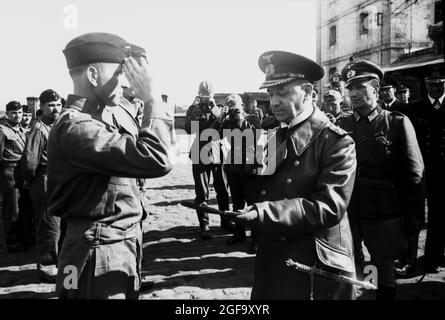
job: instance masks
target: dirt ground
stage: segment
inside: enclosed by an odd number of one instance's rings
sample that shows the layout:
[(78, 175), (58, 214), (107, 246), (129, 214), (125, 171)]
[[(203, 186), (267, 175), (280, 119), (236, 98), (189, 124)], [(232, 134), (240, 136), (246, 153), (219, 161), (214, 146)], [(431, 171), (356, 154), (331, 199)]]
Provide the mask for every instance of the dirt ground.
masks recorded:
[[(144, 205), (150, 213), (144, 224), (144, 256), (142, 272), (145, 285), (139, 299), (249, 299), (253, 280), (254, 255), (249, 252), (249, 241), (230, 246), (224, 242), (230, 237), (230, 233), (219, 228), (219, 216), (211, 215), (211, 231), (214, 237), (209, 241), (203, 242), (197, 237), (198, 221), (194, 211), (180, 205), (181, 200), (194, 198), (194, 187), (190, 163), (187, 158), (187, 147), (189, 136), (178, 134), (178, 148), (175, 154), (179, 157), (171, 173), (164, 177), (150, 180), (146, 184)], [(0, 298), (54, 298), (54, 284), (41, 283), (36, 276), (35, 253), (34, 247), (26, 252), (7, 255), (1, 230), (0, 253)], [(408, 279), (400, 279), (396, 298), (403, 300), (445, 299), (445, 272), (433, 275), (421, 273), (422, 260), (425, 237), (425, 230), (422, 230), (418, 250), (419, 261), (415, 276)], [(359, 299), (374, 299), (374, 292), (359, 292)], [(211, 199), (216, 197), (212, 188)]]

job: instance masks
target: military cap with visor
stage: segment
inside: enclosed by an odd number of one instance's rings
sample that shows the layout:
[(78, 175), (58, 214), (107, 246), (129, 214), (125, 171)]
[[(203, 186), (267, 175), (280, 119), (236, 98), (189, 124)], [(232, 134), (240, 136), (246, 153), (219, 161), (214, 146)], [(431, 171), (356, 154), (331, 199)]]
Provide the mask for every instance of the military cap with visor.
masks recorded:
[(372, 62), (367, 60), (354, 60), (349, 62), (348, 62), (341, 72), (343, 79), (345, 82), (347, 87), (353, 83), (358, 81), (361, 82), (373, 79), (382, 80), (384, 73), (381, 68)]
[(435, 70), (431, 73), (432, 74), (424, 79), (426, 83), (436, 83), (436, 84), (445, 82), (445, 76), (441, 74), (442, 73), (438, 70)]
[(398, 87), (397, 81), (394, 78), (390, 77), (384, 76), (380, 84), (380, 90), (388, 90), (392, 88), (397, 89)]
[(315, 62), (303, 56), (293, 53), (282, 51), (268, 51), (261, 55), (258, 62), (260, 69), (265, 73), (266, 78), (260, 89), (268, 88), (287, 84), (293, 81), (301, 79), (302, 80), (306, 80), (312, 83), (321, 79), (324, 75), (324, 71), (322, 67)]

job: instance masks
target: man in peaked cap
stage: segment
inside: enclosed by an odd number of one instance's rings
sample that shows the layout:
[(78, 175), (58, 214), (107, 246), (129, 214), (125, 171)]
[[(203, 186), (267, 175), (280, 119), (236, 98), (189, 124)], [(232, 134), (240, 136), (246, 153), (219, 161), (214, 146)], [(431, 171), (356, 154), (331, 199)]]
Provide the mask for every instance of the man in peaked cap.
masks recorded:
[(445, 175), (445, 170), (444, 166), (445, 160), (445, 78), (443, 69), (432, 69), (431, 75), (425, 78), (426, 94), (420, 100), (412, 102), (406, 109), (406, 113), (413, 122), (425, 162), (425, 166), (428, 214), (427, 236), (425, 246), (425, 255), (424, 266), (426, 272), (437, 273), (444, 269), (445, 265), (444, 251), (445, 245), (445, 237), (443, 232), (445, 225), (445, 216), (443, 206), (443, 188), (436, 188), (444, 183)]
[(48, 136), (56, 117), (60, 114), (62, 106), (61, 99), (58, 93), (51, 89), (47, 89), (40, 94), (39, 99), (42, 112), (42, 116), (41, 120), (37, 121), (29, 133), (21, 163), (22, 169), (26, 184), (28, 185), (35, 218), (37, 259), (37, 270), (39, 278), (43, 281), (55, 282), (57, 271), (58, 244), (60, 233), (60, 218), (49, 214), (47, 208), (47, 167), (48, 161), (47, 150)]
[[(64, 53), (74, 86), (74, 94), (68, 96), (65, 107), (51, 129), (48, 140), (48, 209), (50, 214), (62, 217), (66, 222), (66, 233), (58, 260), (58, 272), (56, 282), (56, 291), (59, 297), (66, 298), (100, 299), (109, 298), (137, 298), (139, 293), (142, 246), (141, 218), (143, 214), (136, 178), (146, 178), (163, 176), (171, 170), (168, 152), (172, 120), (165, 105), (153, 96), (147, 62), (143, 59), (135, 60), (130, 53), (131, 45), (116, 35), (104, 33), (89, 33), (75, 38), (67, 44)], [(105, 106), (116, 107), (121, 103), (124, 88), (131, 86), (136, 96), (145, 103), (143, 121), (137, 137), (119, 131), (102, 120), (102, 113)]]
[(3, 199), (2, 204), (2, 209), (4, 233), (6, 237), (7, 252), (11, 253), (23, 250), (23, 244), (20, 236), (18, 220), (19, 212), (20, 184), (19, 186), (20, 170), (19, 163), (26, 141), (26, 134), (21, 126), (22, 114), (22, 105), (16, 101), (11, 101), (6, 106), (6, 113), (9, 119), (0, 125), (0, 190)]
[(411, 91), (409, 87), (402, 84), (399, 89), (398, 92), (398, 99), (402, 102), (408, 104), (411, 96)]
[(393, 300), (397, 288), (394, 276), (394, 262), (405, 250), (404, 230), (409, 227), (417, 228), (424, 217), (423, 172), (423, 163), (413, 126), (407, 117), (400, 113), (383, 110), (377, 102), (383, 71), (375, 64), (366, 60), (353, 60), (345, 66), (342, 73), (355, 113), (339, 120), (337, 124), (350, 133), (356, 144), (357, 160), (357, 173), (354, 188), (348, 210), (351, 228), (353, 232), (356, 261), (362, 274), (364, 261), (361, 250), (361, 244), (363, 240), (371, 256), (371, 263), (378, 268), (378, 281), (377, 300)]
[(347, 133), (334, 125), (318, 108), (314, 108), (312, 102), (313, 82), (321, 79), (324, 74), (323, 69), (314, 61), (297, 54), (280, 51), (268, 51), (259, 57), (259, 66), (267, 78), (260, 88), (266, 88), (270, 96), (271, 107), (280, 125), (274, 136), (268, 143), (267, 151), (273, 154), (274, 161), (269, 161), (265, 171), (271, 174), (259, 177), (253, 206), (244, 210), (242, 214), (234, 218), (236, 223), (249, 225), (254, 228), (257, 241), (257, 253), (255, 263), (255, 279), (251, 299), (354, 299), (354, 293), (351, 285), (315, 276), (313, 279), (308, 275), (286, 266), (286, 260), (290, 259), (311, 266), (327, 267), (333, 272), (338, 272), (354, 277), (355, 273), (351, 233), (346, 212), (354, 182), (356, 161), (354, 143)]
[(330, 80), (328, 87), (330, 90), (335, 90), (339, 92), (342, 98), (341, 107), (343, 111), (347, 113), (352, 111), (351, 110), (351, 103), (349, 97), (345, 88), (345, 82), (342, 77), (340, 73), (336, 72), (334, 72), (330, 77), (329, 82)]
[(405, 104), (396, 98), (396, 94), (398, 90), (397, 81), (391, 77), (385, 76), (382, 81), (380, 86), (379, 95), (380, 103), (382, 108), (391, 111), (396, 111), (403, 112), (404, 108), (405, 108)]

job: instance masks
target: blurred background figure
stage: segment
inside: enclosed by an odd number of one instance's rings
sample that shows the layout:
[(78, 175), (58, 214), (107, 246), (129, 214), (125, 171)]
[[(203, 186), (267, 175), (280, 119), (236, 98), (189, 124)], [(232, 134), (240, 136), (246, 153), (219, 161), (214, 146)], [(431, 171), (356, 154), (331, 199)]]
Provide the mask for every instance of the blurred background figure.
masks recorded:
[(345, 111), (342, 110), (341, 105), (342, 107), (343, 98), (339, 92), (331, 89), (326, 92), (322, 106), (322, 111), (325, 112), (329, 119), (334, 123), (341, 118), (342, 118), (348, 115)]
[(0, 125), (0, 191), (2, 195), (2, 211), (4, 232), (8, 253), (23, 251), (24, 247), (20, 237), (18, 221), (19, 211), (20, 185), (20, 168), (19, 163), (25, 146), (26, 138), (26, 134), (21, 125), (22, 117), (23, 113), (21, 104), (17, 101), (11, 101), (6, 106), (6, 113), (8, 120)]
[(410, 88), (404, 85), (401, 85), (396, 95), (400, 101), (406, 104), (408, 104), (411, 96)]
[(32, 115), (30, 107), (26, 105), (23, 105), (23, 114), (21, 124), (22, 127), (26, 134), (27, 133), (31, 130)]
[[(253, 196), (256, 189), (256, 167), (254, 161), (248, 161), (248, 155), (255, 155), (256, 135), (255, 129), (261, 129), (258, 115), (252, 107), (252, 99), (250, 107), (255, 113), (248, 115), (243, 110), (243, 103), (241, 97), (237, 94), (230, 94), (226, 99), (226, 112), (220, 127), (220, 136), (227, 139), (230, 146), (230, 152), (228, 152), (228, 158), (224, 166), (224, 170), (227, 176), (233, 208), (233, 211), (243, 210), (246, 204), (253, 205)], [(246, 227), (243, 225), (236, 225), (233, 236), (227, 240), (227, 244), (231, 245), (246, 240)], [(253, 232), (252, 234), (251, 251), (255, 253), (256, 249)], [(241, 134), (240, 137), (234, 133), (237, 128)], [(225, 136), (225, 132), (230, 132), (230, 136)], [(249, 160), (255, 160), (255, 156), (254, 158)]]
[(396, 98), (396, 94), (398, 85), (395, 79), (388, 77), (384, 77), (380, 87), (379, 94), (379, 101), (382, 108), (389, 111), (396, 111), (403, 112), (405, 104)]
[(318, 88), (317, 90), (314, 86), (312, 94), (313, 103), (313, 106), (318, 108), (319, 107), (318, 103), (319, 105), (319, 95)]
[(261, 125), (264, 117), (263, 112), (259, 107), (258, 109), (258, 104), (256, 100), (253, 96), (248, 95), (244, 109), (244, 110), (246, 114), (246, 120), (253, 124), (256, 128), (261, 128)]
[[(218, 163), (204, 163), (200, 157), (201, 149), (210, 141), (200, 141), (200, 135), (205, 129), (218, 127), (222, 119), (223, 113), (221, 108), (217, 106), (214, 97), (214, 92), (212, 83), (208, 81), (204, 81), (199, 84), (198, 94), (194, 102), (188, 109), (186, 113), (185, 130), (188, 134), (197, 134), (191, 148), (190, 155), (193, 163), (192, 169), (195, 186), (195, 202), (198, 204), (207, 203), (209, 199), (209, 184), (210, 176), (213, 175), (213, 185), (215, 189), (219, 210), (229, 210), (229, 199), (227, 178), (224, 172), (222, 162)], [(197, 214), (200, 228), (200, 236), (202, 240), (208, 240), (212, 237), (210, 233), (208, 213), (197, 210)], [(226, 218), (221, 216), (221, 228), (231, 230), (234, 225)], [(192, 129), (199, 125), (198, 131), (193, 133)]]
[(352, 113), (352, 107), (350, 99), (347, 91), (345, 87), (345, 82), (340, 73), (336, 72), (330, 76), (330, 81), (328, 87), (329, 90), (334, 90), (339, 92), (342, 98), (341, 107), (343, 111), (349, 114)]

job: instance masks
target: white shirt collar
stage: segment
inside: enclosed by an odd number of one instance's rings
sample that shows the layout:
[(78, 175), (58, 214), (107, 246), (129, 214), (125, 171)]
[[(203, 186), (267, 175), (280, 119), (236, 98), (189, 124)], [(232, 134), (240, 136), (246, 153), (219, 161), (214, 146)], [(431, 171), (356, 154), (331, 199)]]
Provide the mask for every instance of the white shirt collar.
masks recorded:
[[(442, 104), (445, 97), (445, 93), (438, 99), (440, 103), (441, 104)], [(436, 99), (432, 98), (428, 93), (428, 97), (432, 105), (433, 105)]]
[(390, 103), (386, 103), (386, 105), (390, 108), (392, 105), (396, 100), (395, 97)]
[(289, 127), (289, 129), (295, 126), (304, 121), (310, 117), (314, 110), (314, 108), (312, 105), (305, 110), (293, 119), (291, 121), (289, 124), (282, 122), (280, 124), (280, 128)]

